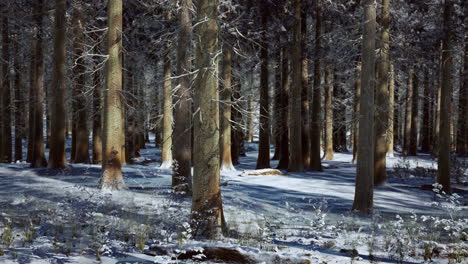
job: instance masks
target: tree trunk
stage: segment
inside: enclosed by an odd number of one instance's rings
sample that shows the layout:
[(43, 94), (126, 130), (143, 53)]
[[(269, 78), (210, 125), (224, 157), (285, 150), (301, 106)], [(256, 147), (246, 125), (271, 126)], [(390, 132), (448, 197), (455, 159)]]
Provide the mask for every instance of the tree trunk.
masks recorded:
[(289, 118), (289, 143), (289, 151), (290, 159), (288, 169), (291, 172), (300, 172), (304, 171), (304, 161), (302, 155), (303, 154), (302, 147), (303, 142), (301, 133), (302, 127), (301, 107), (302, 103), (302, 68), (301, 53), (302, 55), (301, 46), (301, 5), (300, 0), (293, 0), (293, 14), (297, 20), (293, 28), (293, 39), (291, 45), (291, 73), (292, 85), (289, 100), (290, 107)]
[(2, 118), (1, 122), (2, 126), (2, 130), (0, 152), (0, 162), (10, 163), (12, 160), (12, 146), (11, 123), (11, 112), (12, 106), (11, 102), (10, 85), (9, 71), (10, 55), (10, 48), (9, 27), (8, 16), (4, 15), (2, 21), (2, 75), (3, 75), (1, 86), (2, 112)]
[(280, 118), (281, 108), (280, 110), (281, 100), (281, 93), (282, 85), (281, 74), (282, 70), (281, 63), (282, 65), (281, 54), (281, 49), (278, 49), (276, 56), (277, 61), (275, 64), (275, 90), (274, 94), (273, 117), (274, 115), (273, 122), (273, 134), (275, 149), (274, 154), (271, 160), (279, 160), (280, 154), (281, 139), (279, 126), (282, 121)]
[(375, 48), (376, 12), (374, 4), (374, 0), (366, 0), (362, 2), (364, 10), (364, 16), (363, 21), (364, 25), (362, 41), (362, 67), (361, 80), (362, 86), (359, 119), (358, 151), (359, 155), (357, 162), (355, 192), (354, 202), (352, 207), (353, 211), (357, 211), (363, 214), (370, 214), (373, 208), (374, 156), (374, 99), (375, 77)]
[(308, 1), (302, 1), (303, 5), (301, 9), (301, 50), (302, 70), (302, 91), (301, 95), (302, 99), (302, 106), (301, 110), (302, 116), (302, 149), (303, 167), (306, 169), (310, 167), (310, 159), (311, 161), (310, 152), (310, 111), (309, 92), (308, 69), (308, 41), (307, 18), (307, 11), (309, 7)]
[[(248, 131), (247, 132), (247, 141), (250, 142), (254, 142), (254, 104), (253, 95), (248, 95), (248, 110), (247, 127)], [(250, 82), (253, 87), (253, 73), (250, 73), (251, 80)]]
[(324, 160), (333, 160), (334, 156), (333, 141), (333, 111), (332, 96), (333, 92), (331, 67), (327, 64), (325, 68), (325, 126), (325, 141), (324, 156)]
[[(468, 34), (466, 31), (466, 25), (465, 27), (464, 60), (463, 69), (459, 70), (461, 71), (460, 92), (459, 100), (458, 117), (457, 144), (457, 153), (462, 157), (467, 156), (468, 152), (468, 119), (467, 121), (468, 113), (468, 77), (465, 75), (468, 74)], [(465, 13), (467, 11), (464, 9)]]
[[(163, 132), (161, 158), (161, 168), (167, 169), (172, 167), (173, 158), (172, 157), (172, 127), (173, 123), (172, 98), (172, 85), (171, 74), (172, 68), (170, 54), (170, 50), (167, 46), (164, 56), (164, 84), (163, 99), (164, 97), (163, 106)], [(168, 11), (166, 19), (170, 20), (170, 14)]]
[(104, 121), (103, 132), (103, 147), (104, 155), (102, 165), (102, 173), (99, 185), (101, 189), (119, 190), (125, 187), (121, 166), (125, 161), (125, 153), (124, 148), (125, 144), (124, 111), (123, 99), (121, 94), (122, 92), (122, 0), (108, 0), (108, 34), (107, 38), (108, 46), (108, 57), (106, 69), (106, 88), (104, 98), (104, 112), (103, 117)]
[(289, 87), (290, 83), (289, 72), (289, 52), (285, 46), (282, 50), (282, 63), (281, 67), (282, 73), (282, 81), (280, 99), (279, 106), (280, 112), (279, 117), (280, 123), (278, 124), (279, 128), (280, 140), (280, 150), (279, 161), (277, 169), (287, 169), (289, 164), (289, 146), (288, 123), (287, 118), (288, 114), (289, 94)]
[[(92, 123), (93, 135), (92, 139), (93, 141), (93, 155), (92, 159), (93, 164), (101, 164), (103, 159), (102, 154), (102, 117), (102, 91), (101, 72), (99, 68), (99, 60), (94, 58), (93, 86), (93, 119)], [(100, 45), (95, 43), (95, 53), (100, 54), (101, 52)], [(94, 34), (93, 36), (96, 43), (98, 35)]]
[(20, 33), (21, 32), (17, 31), (13, 43), (13, 52), (14, 62), (13, 66), (14, 70), (13, 78), (12, 82), (14, 90), (14, 121), (15, 127), (14, 131), (15, 135), (15, 139), (14, 152), (15, 152), (14, 161), (20, 161), (23, 159), (22, 150), (22, 140), (24, 137), (24, 129), (25, 131), (24, 122), (24, 114), (23, 110), (24, 100), (21, 77), (20, 68), (20, 64), (19, 57), (20, 59), (19, 48), (19, 44), (18, 42)]
[(232, 83), (232, 53), (231, 48), (225, 45), (223, 51), (222, 88), (220, 92), (221, 112), (221, 133), (220, 138), (221, 142), (220, 146), (221, 156), (221, 171), (231, 171), (235, 169), (232, 163), (231, 154), (231, 117)]
[(35, 42), (36, 40), (35, 59), (35, 78), (34, 85), (35, 83), (33, 98), (35, 98), (33, 114), (34, 118), (33, 150), (31, 165), (33, 167), (43, 167), (47, 166), (47, 162), (45, 158), (44, 148), (43, 127), (43, 110), (44, 76), (44, 65), (43, 42), (43, 24), (42, 20), (43, 6), (43, 0), (37, 0), (34, 18), (37, 28)]
[(266, 6), (260, 3), (261, 9), (261, 23), (263, 30), (261, 37), (260, 59), (261, 63), (260, 84), (260, 111), (259, 134), (259, 152), (256, 167), (256, 169), (270, 168), (270, 145), (269, 141), (270, 133), (269, 108), (269, 86), (268, 79), (269, 75), (268, 68), (268, 41), (267, 37), (268, 25), (267, 26), (269, 13)]
[[(35, 33), (33, 32), (31, 39), (30, 67), (29, 86), (28, 114), (28, 124), (27, 129), (28, 133), (27, 138), (28, 143), (27, 144), (27, 162), (31, 163), (33, 154), (34, 147), (33, 149), (34, 135), (34, 104), (35, 100), (34, 93), (36, 77), (36, 73), (35, 60), (37, 44)], [(31, 12), (34, 12), (35, 8), (34, 6)], [(3, 133), (3, 129), (0, 129), (0, 132)]]
[(322, 14), (322, 7), (321, 0), (316, 0), (316, 21), (315, 44), (314, 78), (313, 89), (312, 114), (311, 112), (311, 140), (310, 144), (311, 150), (311, 154), (310, 170), (315, 171), (322, 171), (320, 151), (321, 147), (320, 140), (321, 142), (321, 98), (320, 75), (321, 61), (320, 63), (321, 49), (321, 44), (320, 44), (322, 36), (321, 34)]
[(389, 35), (390, 13), (390, 0), (382, 0), (382, 13), (381, 24), (382, 28), (381, 37), (381, 48), (380, 59), (377, 65), (378, 76), (376, 92), (375, 96), (377, 113), (375, 123), (375, 138), (374, 161), (374, 185), (379, 186), (384, 185), (387, 179), (386, 166), (386, 156), (388, 147), (387, 144), (389, 111), (389, 92), (388, 88), (389, 82), (389, 43), (390, 39)]
[(232, 114), (232, 118), (233, 122), (231, 125), (232, 136), (231, 137), (231, 152), (232, 162), (234, 166), (240, 164), (239, 158), (243, 153), (243, 143), (244, 137), (242, 127), (236, 124), (241, 124), (243, 119), (242, 117), (242, 113), (238, 110), (242, 108), (241, 103), (241, 86), (238, 78), (233, 78), (233, 83), (232, 88), (233, 92), (232, 97), (233, 103)]
[(67, 164), (65, 148), (66, 136), (66, 107), (65, 103), (66, 87), (66, 4), (66, 0), (56, 0), (54, 32), (54, 48), (53, 67), (52, 95), (50, 108), (51, 112), (50, 116), (51, 120), (51, 135), (50, 142), (49, 163), (47, 167), (57, 169), (65, 168)]
[(196, 112), (194, 119), (194, 162), (192, 214), (193, 233), (195, 238), (217, 238), (221, 237), (225, 229), (220, 183), (219, 135), (219, 115), (218, 92), (217, 67), (218, 37), (219, 31), (217, 21), (217, 0), (199, 0), (197, 7), (197, 21), (205, 21), (197, 26), (196, 31), (196, 67), (199, 71), (195, 81), (194, 101)]
[(431, 120), (430, 113), (430, 94), (429, 79), (429, 75), (428, 70), (425, 71), (424, 80), (424, 88), (423, 111), (422, 123), (421, 136), (421, 151), (424, 152), (429, 152), (430, 150), (430, 127), (431, 129), (430, 120)]
[(408, 81), (406, 95), (406, 106), (405, 117), (404, 136), (403, 141), (404, 139), (403, 155), (407, 156), (408, 154), (409, 156), (411, 141), (411, 131), (412, 127), (411, 126), (412, 122), (411, 121), (413, 107), (412, 109), (413, 97), (413, 68), (410, 68), (408, 72)]
[(179, 36), (179, 40), (177, 48), (177, 74), (179, 87), (176, 92), (176, 96), (178, 102), (175, 106), (174, 123), (174, 142), (172, 150), (174, 161), (177, 165), (173, 167), (172, 186), (173, 190), (177, 192), (182, 192), (186, 195), (192, 195), (191, 154), (191, 106), (192, 108), (190, 83), (191, 77), (188, 73), (191, 71), (190, 51), (192, 30), (192, 23), (190, 15), (190, 10), (192, 6), (192, 0), (182, 0), (179, 16), (180, 21)]
[(395, 130), (395, 124), (396, 120), (395, 113), (395, 94), (394, 71), (394, 67), (392, 63), (390, 63), (389, 66), (389, 84), (388, 82), (389, 90), (389, 101), (388, 108), (389, 106), (388, 119), (387, 152), (387, 156), (390, 157), (394, 157), (394, 144), (396, 136), (396, 133), (398, 133), (398, 130)]
[(74, 15), (74, 40), (73, 47), (76, 58), (75, 59), (76, 64), (74, 68), (74, 80), (75, 78), (74, 88), (76, 91), (76, 95), (75, 99), (77, 108), (75, 113), (76, 115), (75, 129), (76, 135), (76, 143), (75, 150), (76, 148), (74, 163), (90, 163), (89, 148), (89, 143), (87, 123), (86, 87), (85, 89), (86, 81), (86, 73), (84, 56), (84, 42), (82, 12), (81, 2), (75, 2)]
[(409, 144), (409, 148), (408, 155), (412, 156), (416, 156), (417, 154), (418, 123), (418, 115), (419, 93), (419, 79), (417, 74), (415, 74), (413, 78), (413, 92), (411, 118), (411, 128)]
[(358, 151), (359, 129), (360, 112), (361, 98), (361, 61), (358, 61), (356, 67), (356, 75), (355, 86), (355, 92), (354, 115), (353, 122), (354, 126), (354, 130), (353, 137), (354, 135), (353, 156), (352, 163), (356, 163), (357, 161), (358, 155)]
[(446, 0), (444, 4), (444, 12), (443, 16), (444, 22), (444, 34), (442, 50), (441, 96), (440, 99), (440, 119), (439, 144), (440, 144), (438, 162), (438, 175), (437, 182), (443, 186), (443, 190), (447, 193), (451, 193), (450, 178), (451, 171), (450, 170), (450, 123), (451, 115), (450, 111), (452, 88), (452, 79), (453, 47), (453, 27), (452, 20), (453, 0)]

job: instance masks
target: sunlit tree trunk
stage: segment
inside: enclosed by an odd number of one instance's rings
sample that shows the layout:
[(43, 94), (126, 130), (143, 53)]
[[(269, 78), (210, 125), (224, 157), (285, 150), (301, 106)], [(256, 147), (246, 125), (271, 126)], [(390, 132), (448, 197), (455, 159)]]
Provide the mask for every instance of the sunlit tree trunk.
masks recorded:
[(235, 170), (232, 163), (231, 154), (231, 111), (232, 89), (232, 52), (231, 48), (226, 45), (223, 49), (223, 56), (222, 79), (222, 84), (220, 93), (221, 109), (221, 133), (220, 138), (221, 142), (220, 146), (221, 156), (221, 170), (228, 171)]
[(192, 212), (192, 220), (194, 238), (218, 238), (222, 236), (225, 227), (220, 186), (219, 132), (219, 120), (218, 85), (217, 61), (216, 57), (218, 52), (218, 37), (219, 31), (217, 21), (217, 0), (199, 0), (197, 7), (197, 21), (205, 21), (197, 26), (195, 31), (196, 49), (196, 67), (199, 71), (195, 81), (194, 101), (196, 112), (194, 119), (194, 161)]
[(396, 120), (395, 115), (395, 92), (394, 71), (394, 67), (392, 63), (390, 63), (389, 66), (389, 81), (388, 85), (389, 97), (389, 105), (388, 103), (389, 109), (388, 115), (387, 146), (387, 156), (389, 157), (393, 157), (395, 137), (397, 137), (395, 135), (399, 131), (395, 130), (395, 124)]
[(125, 161), (125, 153), (124, 148), (125, 144), (124, 109), (122, 94), (122, 4), (122, 0), (108, 0), (108, 34), (107, 39), (108, 57), (106, 69), (106, 88), (104, 96), (104, 109), (103, 118), (104, 122), (103, 131), (103, 150), (102, 173), (99, 185), (101, 189), (119, 190), (125, 187), (121, 166)]
[(450, 178), (450, 145), (451, 141), (450, 134), (450, 124), (451, 114), (450, 110), (452, 89), (453, 52), (453, 25), (452, 20), (453, 4), (453, 0), (446, 0), (444, 4), (444, 11), (443, 15), (444, 23), (444, 34), (442, 50), (442, 67), (441, 86), (440, 109), (440, 119), (439, 144), (440, 143), (438, 161), (438, 173), (437, 182), (443, 186), (443, 190), (447, 193), (451, 193)]
[(188, 74), (191, 70), (190, 50), (192, 30), (192, 23), (190, 15), (190, 10), (192, 6), (192, 0), (182, 0), (179, 16), (180, 24), (177, 51), (177, 74), (179, 87), (176, 92), (177, 102), (174, 115), (175, 120), (174, 125), (174, 139), (172, 152), (175, 164), (173, 171), (172, 186), (175, 191), (182, 192), (187, 195), (191, 195), (192, 187), (191, 162), (191, 106), (192, 108), (190, 81), (192, 77)]
[(49, 160), (48, 168), (65, 168), (67, 164), (65, 151), (66, 131), (65, 123), (66, 121), (66, 107), (65, 103), (66, 91), (66, 11), (66, 0), (56, 0), (54, 31), (54, 43), (53, 72), (52, 89), (51, 93), (52, 97), (50, 106), (51, 130)]
[(331, 67), (327, 64), (325, 67), (325, 125), (325, 139), (324, 156), (324, 160), (333, 160), (334, 156), (333, 141), (333, 116), (332, 93), (333, 95), (332, 78)]
[(362, 85), (359, 118), (358, 150), (359, 156), (356, 167), (356, 185), (353, 207), (353, 211), (357, 211), (364, 214), (368, 214), (372, 212), (373, 205), (374, 159), (374, 99), (375, 77), (375, 50), (376, 12), (374, 4), (374, 0), (364, 0), (362, 3), (364, 10), (364, 15), (363, 19), (364, 25), (362, 41), (362, 64), (361, 81)]
[[(170, 53), (170, 49), (171, 48), (167, 47), (164, 56), (163, 71), (164, 69), (164, 84), (163, 99), (164, 97), (163, 106), (163, 132), (161, 156), (161, 168), (171, 168), (173, 160), (172, 155), (172, 136), (173, 128), (172, 130), (173, 120), (173, 113), (172, 109), (173, 105), (172, 98), (172, 83), (171, 76), (172, 66)], [(169, 11), (166, 16), (167, 21), (171, 19)]]
[(321, 64), (320, 60), (321, 52), (321, 44), (320, 44), (322, 36), (321, 32), (322, 18), (322, 6), (321, 0), (316, 0), (316, 21), (315, 44), (314, 78), (313, 89), (312, 114), (311, 112), (311, 141), (310, 145), (311, 149), (311, 154), (310, 170), (315, 171), (322, 171), (320, 152), (321, 146), (320, 142), (321, 140), (321, 98), (320, 75)]
[(389, 37), (390, 15), (390, 0), (382, 0), (382, 13), (381, 24), (382, 28), (381, 37), (381, 51), (378, 63), (377, 64), (378, 77), (375, 97), (377, 113), (375, 123), (375, 138), (374, 161), (374, 186), (382, 186), (387, 180), (386, 165), (386, 156), (388, 147), (387, 142), (387, 137), (389, 137), (388, 130), (389, 108), (389, 47), (390, 35)]

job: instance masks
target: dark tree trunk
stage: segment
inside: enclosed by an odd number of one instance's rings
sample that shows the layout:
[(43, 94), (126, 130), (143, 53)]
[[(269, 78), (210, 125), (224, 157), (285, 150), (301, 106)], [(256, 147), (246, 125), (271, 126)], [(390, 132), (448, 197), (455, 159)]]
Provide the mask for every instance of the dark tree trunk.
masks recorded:
[(9, 67), (10, 59), (10, 48), (9, 27), (8, 16), (4, 16), (2, 20), (2, 74), (3, 78), (1, 79), (2, 83), (1, 82), (2, 114), (1, 126), (2, 130), (0, 152), (0, 162), (8, 163), (12, 161), (12, 146), (11, 123), (11, 108), (12, 110), (10, 87)]
[(282, 81), (280, 97), (279, 106), (280, 111), (279, 116), (280, 123), (278, 125), (280, 137), (280, 149), (279, 162), (277, 168), (280, 169), (287, 169), (289, 164), (289, 141), (287, 116), (288, 116), (289, 89), (289, 57), (287, 48), (283, 48), (281, 54), (282, 52), (282, 62), (281, 66), (282, 72)]

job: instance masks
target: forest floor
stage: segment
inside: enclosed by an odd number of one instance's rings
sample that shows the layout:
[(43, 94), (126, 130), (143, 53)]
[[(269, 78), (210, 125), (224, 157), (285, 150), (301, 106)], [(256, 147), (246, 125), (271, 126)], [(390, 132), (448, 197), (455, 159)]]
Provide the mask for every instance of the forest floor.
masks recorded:
[(462, 263), (468, 263), (468, 179), (466, 161), (458, 162), (459, 183), (453, 185), (455, 195), (437, 194), (437, 186), (433, 186), (437, 162), (426, 155), (404, 159), (397, 155), (387, 159), (389, 180), (386, 186), (375, 188), (374, 198), (375, 214), (371, 217), (363, 217), (351, 213), (354, 191), (355, 165), (351, 163), (352, 153), (335, 153), (335, 161), (323, 161), (324, 172), (291, 173), (272, 171), (254, 171), (257, 154), (256, 144), (247, 143), (247, 157), (242, 157), (236, 171), (222, 172), (221, 180), (224, 212), (231, 235), (218, 241), (199, 241), (191, 239), (189, 222), (191, 199), (174, 196), (171, 192), (171, 170), (159, 168), (161, 151), (150, 144), (141, 151), (142, 157), (136, 160), (134, 165), (126, 165), (123, 169), (128, 190), (115, 193), (103, 192), (96, 188), (101, 170), (99, 165), (71, 164), (66, 170), (52, 170), (44, 168), (30, 169), (28, 163), (0, 164), (0, 263), (196, 263), (203, 260), (207, 263)]

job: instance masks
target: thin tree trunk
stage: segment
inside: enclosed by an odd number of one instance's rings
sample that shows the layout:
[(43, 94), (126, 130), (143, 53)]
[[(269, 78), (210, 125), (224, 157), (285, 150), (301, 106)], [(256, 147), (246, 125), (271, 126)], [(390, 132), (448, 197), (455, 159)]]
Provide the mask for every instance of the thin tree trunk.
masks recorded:
[(310, 152), (310, 111), (309, 92), (308, 69), (308, 42), (307, 17), (307, 11), (309, 7), (308, 1), (302, 1), (303, 5), (301, 9), (301, 42), (302, 78), (302, 106), (301, 110), (302, 114), (302, 147), (303, 167), (306, 169), (310, 167), (310, 159), (311, 161)]
[(268, 68), (268, 41), (267, 37), (268, 25), (267, 27), (269, 13), (268, 12), (267, 7), (260, 4), (262, 9), (261, 13), (261, 23), (263, 30), (261, 38), (260, 59), (261, 63), (260, 84), (260, 106), (259, 139), (259, 152), (256, 167), (256, 169), (270, 168), (270, 145), (269, 141), (270, 133), (269, 108), (269, 86), (268, 79), (269, 75)]
[(461, 68), (461, 76), (460, 87), (460, 92), (458, 113), (459, 119), (458, 117), (457, 146), (457, 153), (463, 157), (467, 155), (468, 151), (468, 119), (467, 121), (468, 113), (468, 77), (465, 75), (468, 74), (468, 35), (465, 28), (465, 33), (464, 56), (464, 65), (462, 70)]
[(451, 114), (450, 110), (452, 89), (452, 80), (453, 44), (453, 27), (452, 20), (453, 0), (446, 0), (444, 4), (444, 34), (442, 50), (442, 65), (440, 111), (440, 119), (439, 144), (440, 143), (438, 161), (438, 175), (437, 182), (443, 186), (443, 190), (447, 193), (451, 193), (450, 178), (450, 129), (450, 124)]
[(363, 214), (370, 214), (373, 208), (374, 156), (374, 99), (375, 77), (375, 50), (376, 12), (374, 4), (374, 0), (363, 0), (364, 16), (363, 18), (364, 26), (362, 41), (362, 69), (361, 78), (362, 86), (359, 119), (359, 132), (358, 149), (359, 157), (357, 161), (356, 172), (356, 176), (355, 195), (352, 209)]
[(172, 189), (177, 192), (182, 192), (186, 195), (192, 195), (191, 154), (191, 106), (192, 108), (190, 82), (191, 76), (187, 74), (191, 71), (190, 51), (189, 47), (191, 46), (190, 42), (192, 33), (192, 23), (190, 15), (190, 10), (192, 6), (192, 0), (183, 0), (179, 15), (180, 22), (179, 39), (177, 50), (177, 76), (180, 76), (178, 80), (179, 87), (176, 92), (178, 102), (175, 106), (175, 110), (174, 119), (175, 117), (174, 127), (173, 158), (177, 165), (173, 168)]
[(121, 166), (125, 161), (125, 154), (124, 150), (125, 142), (124, 111), (123, 99), (121, 94), (122, 90), (122, 0), (108, 0), (108, 34), (107, 38), (108, 46), (108, 57), (106, 69), (106, 88), (104, 98), (104, 112), (103, 117), (104, 121), (103, 132), (103, 150), (102, 173), (99, 185), (101, 189), (119, 190), (125, 187)]
[[(35, 56), (36, 56), (37, 40), (35, 36), (36, 32), (32, 34), (31, 41), (30, 67), (29, 85), (29, 89), (28, 112), (28, 124), (27, 128), (28, 132), (27, 154), (27, 163), (32, 161), (33, 152), (34, 148), (33, 149), (34, 135), (34, 107), (35, 97), (34, 93), (36, 77)], [(3, 134), (3, 129), (0, 129), (0, 130)], [(34, 13), (35, 8), (33, 8)]]
[(195, 238), (217, 238), (221, 237), (225, 229), (220, 183), (219, 135), (219, 105), (217, 101), (218, 97), (217, 64), (216, 57), (218, 50), (218, 37), (219, 31), (217, 21), (217, 0), (199, 0), (197, 7), (197, 21), (205, 21), (196, 27), (196, 67), (199, 71), (196, 78), (194, 100), (196, 112), (194, 119), (194, 162), (192, 212), (193, 233)]
[(2, 106), (2, 130), (0, 152), (0, 162), (8, 163), (12, 161), (12, 146), (11, 123), (11, 112), (12, 106), (11, 101), (9, 64), (10, 62), (10, 48), (9, 27), (8, 16), (4, 16), (2, 20), (2, 43), (3, 41), (2, 50), (2, 74), (3, 76), (1, 85), (2, 91), (1, 90)]
[(354, 88), (355, 86), (355, 92), (354, 115), (353, 120), (354, 126), (354, 130), (353, 137), (354, 135), (353, 156), (352, 163), (357, 163), (358, 153), (359, 129), (360, 112), (361, 92), (361, 61), (358, 61), (356, 67), (356, 78)]
[(67, 163), (65, 150), (66, 132), (66, 107), (65, 103), (66, 85), (66, 0), (56, 0), (54, 32), (54, 55), (53, 60), (54, 66), (53, 73), (51, 107), (50, 105), (51, 115), (51, 136), (50, 141), (49, 168), (65, 168)]
[(280, 112), (279, 118), (280, 122), (279, 124), (280, 142), (280, 150), (279, 161), (277, 169), (287, 169), (289, 164), (289, 146), (288, 123), (287, 118), (288, 114), (289, 94), (289, 87), (290, 83), (289, 72), (289, 52), (285, 46), (282, 50), (282, 62), (281, 66), (282, 74), (282, 81), (279, 106)]
[(376, 92), (375, 96), (377, 112), (375, 123), (375, 138), (374, 161), (374, 185), (379, 186), (384, 185), (387, 179), (386, 164), (386, 156), (388, 147), (387, 142), (387, 137), (389, 137), (388, 131), (389, 109), (389, 88), (388, 90), (389, 82), (389, 43), (390, 39), (389, 35), (390, 17), (390, 0), (382, 0), (382, 14), (381, 23), (382, 27), (381, 38), (381, 48), (380, 59), (377, 65), (378, 76)]
[[(161, 158), (161, 168), (171, 168), (173, 160), (172, 155), (172, 127), (173, 123), (172, 98), (172, 85), (171, 74), (172, 68), (170, 54), (170, 50), (167, 46), (164, 56), (164, 86), (163, 99), (164, 97), (163, 106), (163, 132)], [(168, 12), (165, 19), (170, 20), (170, 13)]]
[[(101, 71), (99, 68), (99, 60), (95, 58), (94, 62), (93, 83), (93, 120), (92, 124), (93, 134), (92, 141), (93, 139), (93, 164), (101, 164), (103, 156), (102, 142), (102, 92)], [(100, 44), (96, 44), (95, 43), (95, 54), (101, 54)], [(97, 43), (97, 33), (94, 36), (94, 41)]]
[(327, 64), (325, 68), (325, 126), (325, 139), (324, 156), (324, 160), (334, 160), (333, 137), (333, 117), (332, 96), (333, 92), (331, 67)]
[(412, 113), (413, 107), (412, 109), (413, 97), (413, 68), (411, 67), (408, 72), (408, 81), (406, 95), (406, 104), (405, 117), (404, 136), (403, 140), (404, 140), (403, 154), (406, 155), (404, 156), (409, 155), (411, 142), (411, 131), (412, 127), (411, 126), (412, 122), (411, 121)]
[(221, 158), (221, 170), (230, 171), (235, 169), (233, 166), (231, 156), (231, 111), (232, 89), (232, 53), (231, 48), (225, 45), (223, 52), (222, 84), (222, 90), (220, 91), (221, 111), (221, 133), (220, 138), (221, 142), (220, 146)]
[(14, 90), (14, 121), (15, 127), (14, 131), (15, 135), (14, 155), (14, 161), (20, 161), (23, 159), (22, 150), (22, 140), (24, 136), (24, 121), (23, 114), (24, 116), (23, 107), (24, 101), (21, 77), (20, 69), (19, 52), (19, 44), (18, 42), (20, 33), (21, 32), (17, 31), (13, 41), (13, 54), (14, 62), (13, 66), (14, 70), (12, 81), (12, 86)]
[(304, 171), (304, 161), (302, 155), (303, 154), (302, 147), (302, 134), (301, 136), (302, 124), (301, 108), (302, 102), (302, 68), (301, 53), (302, 55), (301, 46), (301, 5), (300, 0), (293, 0), (293, 14), (297, 20), (293, 28), (293, 39), (291, 45), (291, 76), (292, 82), (291, 91), (289, 99), (290, 108), (289, 117), (289, 137), (290, 159), (288, 169), (288, 171), (295, 172), (300, 172)]
[(233, 83), (232, 88), (233, 92), (232, 99), (233, 100), (232, 117), (233, 122), (231, 125), (232, 136), (231, 137), (231, 152), (232, 162), (234, 166), (240, 164), (239, 158), (241, 155), (245, 156), (245, 151), (243, 148), (243, 143), (244, 137), (242, 127), (236, 124), (241, 124), (243, 119), (242, 117), (242, 113), (238, 110), (242, 108), (241, 103), (241, 86), (238, 78), (233, 78)]
[(415, 74), (413, 78), (413, 91), (411, 119), (411, 128), (409, 144), (409, 148), (408, 155), (412, 156), (416, 156), (417, 154), (417, 149), (418, 143), (417, 145), (418, 131), (418, 116), (419, 94), (419, 78), (417, 74)]
[(43, 104), (44, 82), (44, 65), (43, 42), (43, 24), (42, 20), (43, 4), (43, 0), (37, 0), (36, 7), (37, 8), (35, 14), (34, 19), (37, 26), (36, 39), (37, 45), (35, 51), (36, 51), (35, 58), (35, 79), (34, 96), (35, 97), (33, 114), (34, 120), (33, 153), (31, 163), (31, 167), (43, 167), (47, 166), (47, 162), (45, 158), (44, 148), (43, 125)]
[(394, 67), (392, 63), (390, 63), (389, 82), (388, 87), (389, 85), (389, 106), (388, 119), (388, 123), (387, 150), (387, 156), (390, 157), (394, 157), (393, 151), (394, 152), (395, 133), (398, 133), (398, 130), (395, 130), (395, 124), (396, 120), (395, 115), (395, 92), (394, 71)]
[(281, 121), (280, 116), (281, 108), (280, 110), (281, 98), (281, 92), (282, 86), (281, 73), (282, 69), (281, 65), (282, 61), (281, 58), (281, 50), (279, 48), (276, 56), (277, 60), (275, 67), (275, 91), (274, 95), (273, 116), (274, 116), (273, 121), (273, 134), (275, 149), (274, 154), (271, 160), (279, 160), (280, 154), (281, 139), (280, 130), (280, 125)]
[(322, 5), (321, 0), (316, 0), (316, 21), (315, 44), (314, 78), (313, 89), (312, 114), (311, 112), (311, 141), (310, 145), (311, 149), (311, 154), (310, 170), (315, 171), (322, 171), (320, 151), (321, 147), (320, 140), (321, 142), (321, 98), (320, 75), (321, 61), (320, 63), (321, 49), (321, 44), (320, 44), (322, 36), (321, 34), (322, 16)]

